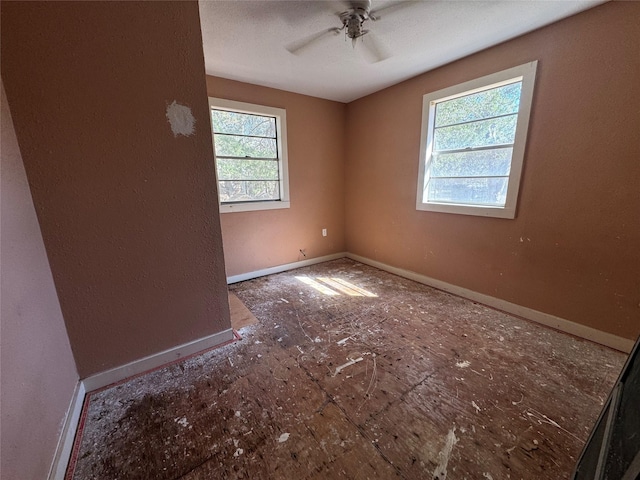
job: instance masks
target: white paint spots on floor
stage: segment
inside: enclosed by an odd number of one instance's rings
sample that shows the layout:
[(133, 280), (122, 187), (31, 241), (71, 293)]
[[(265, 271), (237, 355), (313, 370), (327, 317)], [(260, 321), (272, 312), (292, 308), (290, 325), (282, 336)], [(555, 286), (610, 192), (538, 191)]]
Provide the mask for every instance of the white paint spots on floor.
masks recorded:
[(471, 402), (473, 407), (474, 407), (479, 414), (481, 411), (480, 407), (474, 402), (476, 401), (473, 401)]
[(448, 433), (445, 440), (445, 444), (443, 448), (438, 455), (439, 459), (439, 463), (433, 473), (432, 478), (439, 480), (445, 480), (447, 476), (447, 467), (453, 448), (459, 439), (455, 435), (455, 425)]
[(174, 420), (174, 421), (183, 427), (187, 427), (191, 428), (185, 416), (182, 417), (176, 417)]
[(244, 450), (241, 448), (237, 448), (237, 450), (235, 451), (233, 456), (236, 457), (238, 457), (244, 453)]
[(468, 368), (471, 364), (469, 361), (465, 360), (463, 361), (456, 362), (456, 367), (461, 368)]
[(493, 480), (493, 478), (491, 474), (487, 472), (484, 472), (483, 475), (483, 477), (489, 480)]
[(179, 104), (174, 100), (171, 104), (167, 106), (166, 112), (166, 116), (174, 136), (175, 138), (179, 135), (190, 136), (195, 133), (195, 118), (194, 118), (190, 108), (184, 105)]
[(289, 438), (290, 434), (288, 433), (284, 433), (282, 434), (281, 434), (278, 440), (279, 443), (283, 443), (287, 441)]
[(363, 361), (365, 359), (362, 357), (358, 357), (358, 358), (350, 360), (344, 364), (337, 367), (335, 371), (332, 376), (334, 376), (334, 377), (339, 373), (345, 368), (350, 366), (356, 363)]

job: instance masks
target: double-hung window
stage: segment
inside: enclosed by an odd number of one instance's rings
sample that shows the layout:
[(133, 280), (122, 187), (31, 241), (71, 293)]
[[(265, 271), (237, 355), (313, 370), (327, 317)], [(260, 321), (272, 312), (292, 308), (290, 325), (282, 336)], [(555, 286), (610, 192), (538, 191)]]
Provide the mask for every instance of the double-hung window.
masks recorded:
[(214, 141), (220, 208), (220, 212), (259, 210), (289, 207), (286, 135), (286, 113), (284, 109), (263, 106), (215, 98), (209, 98)]
[(537, 62), (530, 63), (435, 92), (423, 96), (422, 128), (417, 199), (417, 209), (431, 211), (506, 218), (515, 218), (516, 208)]

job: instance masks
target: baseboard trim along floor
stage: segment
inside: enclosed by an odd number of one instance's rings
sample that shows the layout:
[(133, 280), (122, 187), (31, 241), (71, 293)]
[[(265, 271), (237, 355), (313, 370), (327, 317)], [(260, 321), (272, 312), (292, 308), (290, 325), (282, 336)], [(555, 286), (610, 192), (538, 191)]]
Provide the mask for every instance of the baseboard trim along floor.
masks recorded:
[[(356, 261), (402, 277), (488, 306), (590, 341), (627, 353), (631, 351), (634, 345), (633, 341), (552, 315), (445, 282), (411, 271), (395, 267), (356, 254), (343, 252), (276, 266), (228, 277), (226, 283), (231, 284), (346, 257)], [(209, 336), (151, 355), (129, 363), (91, 376), (79, 381), (71, 400), (49, 475), (49, 480), (64, 479), (78, 428), (86, 394), (129, 378), (163, 366), (186, 357), (223, 344), (235, 339), (233, 329), (228, 329)]]
[(84, 403), (86, 391), (83, 382), (79, 381), (74, 391), (65, 419), (54, 457), (54, 459), (48, 476), (48, 480), (63, 480), (65, 475), (72, 451), (77, 430), (78, 430), (79, 422)]
[(359, 262), (438, 289), (497, 309), (555, 329), (614, 349), (626, 353), (630, 353), (634, 345), (634, 341), (605, 332), (558, 317), (481, 293), (477, 292), (410, 271), (392, 266), (355, 254), (347, 253), (347, 257)]
[(345, 252), (328, 255), (276, 266), (236, 275), (227, 277), (227, 283), (230, 284), (236, 283), (264, 276), (287, 271), (324, 262), (346, 257), (349, 255)]
[(178, 360), (182, 368), (170, 367), (87, 394), (68, 474), (70, 479), (135, 477), (142, 478), (314, 478), (405, 478), (444, 477), (447, 471), (457, 478), (539, 478), (567, 478), (592, 425), (623, 364), (624, 354), (477, 302), (348, 258), (343, 258), (233, 285), (230, 290), (260, 321), (242, 331), (243, 340)]
[(233, 329), (228, 329), (175, 347), (137, 360), (121, 366), (93, 375), (82, 380), (86, 392), (90, 392), (125, 379), (142, 373), (165, 365), (171, 362), (193, 354), (219, 345), (234, 339)]
[(79, 381), (72, 398), (53, 461), (48, 478), (50, 480), (64, 480), (72, 455), (76, 435), (81, 426), (83, 406), (88, 394), (96, 390), (167, 365), (173, 362), (227, 343), (236, 338), (233, 329), (228, 329), (137, 360), (121, 366), (91, 376)]

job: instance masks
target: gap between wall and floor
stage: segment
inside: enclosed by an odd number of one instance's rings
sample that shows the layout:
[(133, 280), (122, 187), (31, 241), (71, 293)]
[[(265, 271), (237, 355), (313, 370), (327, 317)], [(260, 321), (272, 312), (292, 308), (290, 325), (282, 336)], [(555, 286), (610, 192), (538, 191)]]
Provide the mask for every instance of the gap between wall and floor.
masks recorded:
[[(356, 261), (449, 293), (549, 327), (617, 350), (628, 354), (634, 346), (634, 341), (605, 332), (558, 317), (448, 283), (407, 270), (395, 267), (348, 252), (341, 252), (227, 277), (227, 284), (235, 283), (346, 257)], [(79, 381), (68, 410), (48, 480), (64, 480), (79, 425), (86, 394), (131, 377), (136, 376), (200, 352), (226, 343), (234, 339), (233, 329), (229, 329), (132, 362), (122, 366), (96, 374)]]

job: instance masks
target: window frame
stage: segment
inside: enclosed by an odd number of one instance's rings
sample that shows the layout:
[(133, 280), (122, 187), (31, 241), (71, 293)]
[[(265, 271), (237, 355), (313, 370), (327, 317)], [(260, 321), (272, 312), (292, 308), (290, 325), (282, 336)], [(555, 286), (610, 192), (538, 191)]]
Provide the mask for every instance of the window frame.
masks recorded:
[(216, 182), (219, 191), (219, 185), (217, 163), (217, 157), (215, 147), (215, 133), (213, 129), (213, 123), (212, 110), (223, 110), (238, 113), (274, 117), (276, 122), (276, 141), (278, 156), (279, 182), (280, 200), (260, 200), (243, 202), (223, 203), (218, 192), (219, 213), (226, 213), (282, 209), (290, 208), (289, 185), (287, 143), (286, 110), (281, 108), (260, 105), (214, 97), (209, 97), (209, 110), (214, 151)]
[[(421, 135), (416, 203), (416, 210), (435, 212), (513, 219), (516, 215), (518, 196), (522, 173), (537, 65), (537, 60), (423, 95)], [(441, 102), (476, 93), (509, 84), (521, 79), (522, 86), (508, 182), (506, 199), (504, 207), (469, 204), (437, 203), (424, 201), (432, 155), (436, 105)]]

